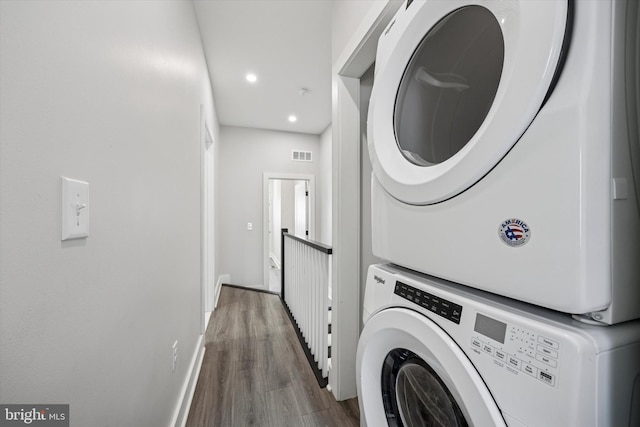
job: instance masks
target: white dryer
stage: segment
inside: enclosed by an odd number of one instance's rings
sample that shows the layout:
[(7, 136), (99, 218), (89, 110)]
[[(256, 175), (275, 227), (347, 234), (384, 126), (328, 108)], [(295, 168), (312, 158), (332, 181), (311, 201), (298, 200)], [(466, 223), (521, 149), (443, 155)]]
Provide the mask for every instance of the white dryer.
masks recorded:
[(357, 382), (362, 424), (372, 427), (385, 426), (460, 426), (561, 427), (574, 426), (611, 427), (640, 425), (640, 320), (606, 327), (586, 324), (575, 320), (570, 316), (422, 275), (388, 265), (374, 265), (369, 268), (364, 305), (364, 325), (357, 351)]
[(640, 146), (638, 141), (639, 57), (638, 1), (619, 0), (511, 0), (418, 0), (405, 3), (380, 37), (368, 118), (368, 145), (374, 173), (372, 177), (372, 238), (374, 254), (393, 263), (452, 281), (549, 308), (610, 324), (640, 317)]

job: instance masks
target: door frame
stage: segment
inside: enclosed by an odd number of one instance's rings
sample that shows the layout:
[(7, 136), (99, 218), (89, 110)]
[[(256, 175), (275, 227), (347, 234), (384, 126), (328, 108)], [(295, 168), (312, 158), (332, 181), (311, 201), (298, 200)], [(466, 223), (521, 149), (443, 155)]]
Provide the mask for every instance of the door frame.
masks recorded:
[(376, 60), (378, 39), (398, 10), (406, 2), (397, 0), (375, 2), (334, 64), (332, 72), (332, 190), (333, 194), (332, 209), (332, 247), (336, 256), (332, 256), (332, 294), (333, 298), (332, 319), (332, 367), (329, 373), (329, 384), (336, 399), (340, 401), (356, 396), (356, 351), (360, 330), (360, 320), (362, 308), (360, 290), (360, 270), (362, 261), (360, 251), (360, 167), (361, 157), (360, 150), (361, 140), (359, 96), (360, 78)]
[[(308, 182), (309, 201), (308, 214), (309, 239), (314, 240), (316, 235), (315, 218), (315, 192), (315, 176), (311, 174), (277, 173), (264, 173), (263, 176), (263, 264), (263, 284), (262, 286), (264, 290), (269, 290), (269, 182), (271, 179), (288, 180), (304, 180)], [(274, 230), (274, 232), (279, 232), (279, 230)]]
[(201, 141), (200, 176), (201, 187), (200, 192), (200, 227), (201, 231), (200, 254), (201, 310), (201, 333), (204, 334), (206, 330), (206, 312), (213, 312), (221, 288), (215, 289), (214, 277), (215, 273), (215, 245), (214, 236), (215, 228), (214, 224), (215, 182), (215, 168), (214, 147), (215, 141), (205, 117), (204, 106), (200, 104), (200, 137)]

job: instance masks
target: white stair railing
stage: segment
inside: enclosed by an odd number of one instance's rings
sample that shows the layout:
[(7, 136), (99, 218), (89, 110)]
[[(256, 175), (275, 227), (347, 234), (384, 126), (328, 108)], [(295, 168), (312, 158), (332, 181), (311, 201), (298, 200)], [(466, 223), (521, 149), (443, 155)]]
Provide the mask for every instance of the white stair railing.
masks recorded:
[(329, 292), (331, 273), (331, 260), (332, 248), (320, 243), (289, 234), (283, 229), (283, 256), (282, 297), (297, 327), (306, 347), (305, 352), (312, 358), (318, 373), (320, 373), (325, 385), (329, 367)]

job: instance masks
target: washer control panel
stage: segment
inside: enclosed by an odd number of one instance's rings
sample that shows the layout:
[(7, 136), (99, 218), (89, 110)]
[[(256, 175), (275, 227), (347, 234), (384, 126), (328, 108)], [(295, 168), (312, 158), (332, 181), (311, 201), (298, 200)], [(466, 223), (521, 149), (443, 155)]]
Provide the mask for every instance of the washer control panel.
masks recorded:
[(477, 312), (470, 345), (472, 351), (479, 355), (492, 358), (497, 365), (514, 374), (525, 374), (552, 387), (557, 387), (557, 381), (561, 348), (558, 341), (526, 328), (512, 324), (508, 324)]
[(462, 306), (440, 297), (398, 281), (396, 281), (394, 292), (395, 294), (416, 304), (430, 311), (459, 325), (462, 311)]

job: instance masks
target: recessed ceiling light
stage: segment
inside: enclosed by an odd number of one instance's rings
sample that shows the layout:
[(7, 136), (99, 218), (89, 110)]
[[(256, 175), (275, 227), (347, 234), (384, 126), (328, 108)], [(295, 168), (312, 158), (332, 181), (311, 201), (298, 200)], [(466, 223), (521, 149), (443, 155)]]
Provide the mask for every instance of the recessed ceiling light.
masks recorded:
[(251, 73), (250, 73), (246, 75), (246, 80), (251, 83), (255, 83), (257, 80), (257, 76), (255, 74)]
[(288, 118), (289, 122), (293, 123), (297, 121), (297, 117), (294, 115), (290, 115)]

